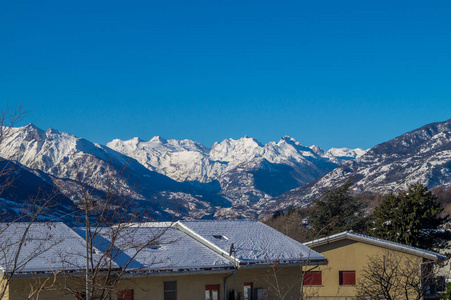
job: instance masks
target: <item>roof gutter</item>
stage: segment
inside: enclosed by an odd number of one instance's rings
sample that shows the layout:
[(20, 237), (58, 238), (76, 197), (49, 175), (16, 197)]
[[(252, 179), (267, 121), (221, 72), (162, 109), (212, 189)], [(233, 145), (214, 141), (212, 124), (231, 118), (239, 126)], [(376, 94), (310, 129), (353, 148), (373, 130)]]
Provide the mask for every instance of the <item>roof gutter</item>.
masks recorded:
[(145, 276), (148, 277), (152, 277), (159, 276), (157, 277), (166, 276), (177, 276), (188, 275), (209, 274), (225, 274), (231, 271), (229, 270), (231, 269), (225, 269), (221, 270), (193, 270), (180, 272), (174, 271), (151, 272), (126, 272), (122, 277), (126, 278), (139, 277)]
[[(292, 266), (296, 265), (301, 266), (312, 266), (327, 265), (328, 263), (327, 259), (322, 259), (324, 260), (316, 260), (296, 261), (284, 261), (280, 262), (279, 260), (279, 265), (282, 266)], [(270, 266), (273, 262), (262, 262), (260, 263), (254, 263), (242, 264), (241, 263), (240, 268), (251, 268), (266, 267)]]

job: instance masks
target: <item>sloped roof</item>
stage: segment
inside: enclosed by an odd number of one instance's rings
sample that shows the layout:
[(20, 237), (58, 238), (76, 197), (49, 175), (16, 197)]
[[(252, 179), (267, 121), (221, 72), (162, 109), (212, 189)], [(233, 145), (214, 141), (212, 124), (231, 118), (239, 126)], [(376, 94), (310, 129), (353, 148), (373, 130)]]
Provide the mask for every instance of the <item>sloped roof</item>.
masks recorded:
[(385, 248), (415, 255), (423, 257), (432, 260), (443, 260), (447, 257), (435, 252), (429, 251), (414, 247), (373, 237), (368, 236), (361, 234), (355, 233), (348, 231), (346, 231), (341, 233), (304, 243), (308, 247), (315, 248), (315, 247), (335, 242), (344, 239), (348, 239), (356, 241), (374, 245)]
[[(163, 223), (121, 224), (116, 226), (103, 228), (93, 237), (94, 255), (93, 260), (100, 265), (100, 269), (115, 268), (126, 269), (130, 272), (144, 272), (149, 273), (211, 270), (218, 271), (243, 267), (254, 264), (269, 264), (275, 261), (285, 264), (324, 264), (328, 262), (323, 256), (266, 225), (257, 221), (180, 221), (175, 223)], [(19, 266), (14, 270), (18, 273), (49, 273), (53, 271), (81, 271), (85, 269), (86, 257), (85, 228), (70, 228), (62, 223), (16, 223), (10, 224), (0, 222), (0, 267), (3, 272), (13, 271), (13, 262), (19, 246), (22, 246), (19, 256)], [(22, 237), (25, 237), (25, 242), (20, 242)], [(111, 263), (109, 256), (113, 257)], [(28, 233), (24, 234), (28, 227)], [(109, 248), (112, 243), (113, 249)]]
[[(182, 232), (172, 227), (165, 227), (170, 224), (162, 223), (146, 223), (141, 226), (134, 224), (130, 227), (121, 228), (119, 236), (115, 239), (114, 246), (118, 249), (113, 257), (114, 262), (122, 268), (127, 268), (131, 271), (161, 272), (162, 271), (195, 270), (218, 268), (233, 268), (233, 264), (227, 259), (216, 253)], [(111, 244), (112, 236), (117, 234), (114, 229), (108, 228), (102, 228), (99, 235), (93, 240), (93, 245), (101, 251), (107, 251)], [(85, 233), (84, 228), (77, 228), (77, 232), (83, 237)]]
[[(52, 223), (40, 223), (36, 222), (31, 224), (18, 222), (16, 223), (0, 223), (0, 264), (2, 272), (9, 272), (14, 271), (18, 273), (49, 272), (63, 270), (72, 271), (83, 270), (85, 263), (86, 244), (84, 240), (63, 223), (58, 222)], [(99, 256), (94, 256), (95, 260), (99, 259)], [(14, 262), (17, 256), (17, 263)]]
[(324, 264), (328, 261), (320, 254), (270, 227), (260, 222), (252, 220), (213, 220), (211, 221), (178, 221), (174, 226), (195, 238), (212, 249), (230, 258), (240, 265), (259, 263), (269, 263), (275, 261), (290, 263)]

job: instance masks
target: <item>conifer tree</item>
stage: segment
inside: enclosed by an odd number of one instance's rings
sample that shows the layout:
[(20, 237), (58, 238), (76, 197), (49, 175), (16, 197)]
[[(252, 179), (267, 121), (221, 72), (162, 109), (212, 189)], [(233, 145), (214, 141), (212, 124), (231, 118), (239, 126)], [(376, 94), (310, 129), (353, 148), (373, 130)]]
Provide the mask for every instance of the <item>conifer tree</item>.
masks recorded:
[(330, 188), (321, 193), (321, 195), (313, 201), (313, 208), (309, 215), (309, 224), (312, 228), (312, 235), (316, 237), (325, 236), (349, 230), (353, 230), (359, 232), (365, 231), (369, 218), (366, 214), (367, 204), (360, 199), (351, 195), (350, 188), (353, 182), (353, 178), (350, 178), (342, 185), (336, 188)]
[(391, 194), (385, 197), (379, 206), (375, 208), (374, 215), (374, 227), (371, 231), (373, 236), (411, 246), (427, 249), (431, 249), (444, 246), (444, 240), (446, 232), (437, 229), (448, 220), (448, 216), (440, 218), (440, 214), (443, 210), (437, 197), (432, 194), (424, 185), (417, 183), (409, 186), (408, 190), (397, 195)]

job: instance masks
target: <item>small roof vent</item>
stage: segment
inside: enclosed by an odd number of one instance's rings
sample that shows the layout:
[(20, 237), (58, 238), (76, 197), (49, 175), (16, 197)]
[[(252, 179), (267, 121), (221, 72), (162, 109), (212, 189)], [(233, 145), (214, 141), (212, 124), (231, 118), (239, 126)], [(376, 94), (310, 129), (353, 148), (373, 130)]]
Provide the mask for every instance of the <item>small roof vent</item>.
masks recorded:
[(213, 235), (214, 238), (220, 240), (227, 240), (229, 239), (225, 236), (221, 235)]

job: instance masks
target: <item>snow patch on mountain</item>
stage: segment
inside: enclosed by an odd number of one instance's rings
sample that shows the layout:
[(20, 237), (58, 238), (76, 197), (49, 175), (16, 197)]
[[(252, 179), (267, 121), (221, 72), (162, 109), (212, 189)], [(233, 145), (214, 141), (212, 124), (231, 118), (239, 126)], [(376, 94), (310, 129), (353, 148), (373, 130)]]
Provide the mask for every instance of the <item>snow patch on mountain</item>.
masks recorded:
[(284, 209), (290, 206), (301, 206), (306, 204), (324, 189), (343, 184), (349, 178), (354, 177), (353, 191), (357, 193), (377, 193), (386, 194), (392, 192), (399, 192), (407, 189), (409, 185), (418, 182), (431, 188), (450, 185), (451, 179), (451, 120), (443, 122), (429, 124), (420, 128), (378, 145), (367, 151), (362, 156), (362, 151), (333, 150), (329, 153), (334, 156), (348, 155), (356, 160), (347, 161), (318, 180), (295, 189), (270, 200), (265, 205), (272, 203), (271, 209)]
[[(195, 141), (168, 139), (157, 136), (146, 142), (136, 137), (126, 141), (116, 139), (104, 146), (54, 129), (42, 130), (32, 124), (23, 127), (13, 128), (8, 138), (4, 139), (0, 145), (0, 157), (20, 163), (59, 188), (62, 193), (71, 199), (80, 198), (80, 190), (79, 181), (94, 187), (97, 193), (106, 192), (110, 186), (117, 187), (121, 195), (134, 199), (152, 207), (157, 215), (164, 219), (170, 215), (198, 218), (226, 217), (233, 209), (249, 217), (255, 216), (256, 211), (252, 204), (263, 206), (273, 197), (304, 184), (313, 181), (334, 169), (341, 163), (342, 159), (334, 156), (332, 152), (325, 152), (316, 146), (306, 147), (290, 136), (284, 136), (277, 142), (270, 142), (264, 145), (257, 140), (248, 136), (238, 139), (227, 139), (213, 145), (211, 149)], [(359, 156), (350, 150), (344, 150), (339, 153), (351, 158)]]

